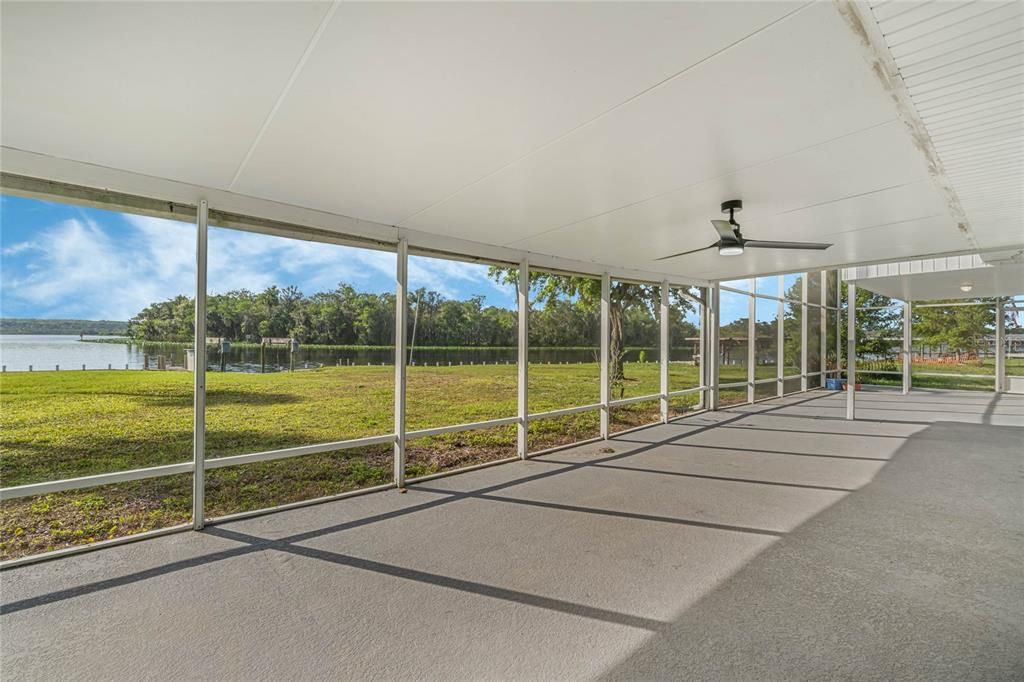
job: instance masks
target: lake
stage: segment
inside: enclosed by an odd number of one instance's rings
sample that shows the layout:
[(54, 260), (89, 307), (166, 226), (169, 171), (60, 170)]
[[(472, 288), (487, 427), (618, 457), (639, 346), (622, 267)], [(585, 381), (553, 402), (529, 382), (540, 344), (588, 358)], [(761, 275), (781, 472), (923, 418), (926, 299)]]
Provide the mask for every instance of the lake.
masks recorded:
[[(0, 363), (9, 371), (52, 371), (59, 365), (61, 370), (102, 369), (142, 369), (147, 365), (155, 369), (161, 361), (167, 366), (184, 367), (186, 350), (181, 344), (151, 343), (91, 343), (89, 339), (117, 338), (113, 337), (86, 336), (84, 342), (76, 335), (0, 335)], [(291, 358), (287, 347), (266, 347), (261, 361), (260, 348), (232, 345), (224, 354), (217, 345), (208, 348), (208, 369), (213, 370), (252, 372), (288, 370), (292, 362), (295, 369), (340, 365), (391, 365), (395, 361), (392, 348), (333, 348), (301, 347)], [(413, 348), (410, 361), (417, 365), (516, 364), (516, 348)], [(537, 364), (571, 364), (596, 362), (598, 350), (583, 348), (531, 348), (528, 361)], [(626, 361), (638, 361), (642, 350), (647, 362), (657, 361), (658, 353), (654, 348), (643, 349), (633, 348), (626, 355)], [(672, 348), (671, 361), (693, 361), (692, 347)]]
[[(58, 364), (61, 370), (81, 369), (83, 364), (89, 369), (107, 369), (108, 365), (116, 369), (124, 369), (126, 365), (132, 369), (141, 369), (144, 364), (142, 347), (133, 345), (80, 342), (78, 335), (20, 335), (0, 334), (0, 365), (4, 366), (6, 371), (28, 371), (31, 365), (34, 371), (54, 370)], [(85, 337), (90, 338), (110, 338), (106, 337)]]

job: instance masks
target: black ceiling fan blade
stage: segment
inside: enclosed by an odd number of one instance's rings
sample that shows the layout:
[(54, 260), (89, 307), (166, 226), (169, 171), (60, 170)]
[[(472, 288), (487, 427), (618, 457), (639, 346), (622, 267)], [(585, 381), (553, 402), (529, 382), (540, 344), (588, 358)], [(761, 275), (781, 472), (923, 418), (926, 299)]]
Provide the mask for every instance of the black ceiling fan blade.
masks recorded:
[(734, 226), (729, 221), (723, 220), (710, 220), (715, 229), (719, 234), (722, 239), (735, 241), (737, 239)]
[(662, 257), (655, 259), (657, 261), (665, 260), (695, 253), (709, 249), (717, 247), (720, 242), (716, 242), (708, 246)]
[(748, 239), (744, 241), (744, 247), (757, 248), (791, 249), (798, 250), (824, 250), (832, 246), (833, 244), (805, 242), (772, 241), (768, 240), (754, 240)]

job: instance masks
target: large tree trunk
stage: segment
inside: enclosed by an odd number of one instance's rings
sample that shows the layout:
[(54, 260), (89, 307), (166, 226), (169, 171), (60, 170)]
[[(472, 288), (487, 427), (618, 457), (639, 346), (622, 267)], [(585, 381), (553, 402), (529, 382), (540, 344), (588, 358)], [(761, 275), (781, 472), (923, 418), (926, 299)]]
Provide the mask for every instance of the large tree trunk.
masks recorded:
[(623, 310), (621, 304), (612, 302), (609, 307), (609, 326), (610, 330), (609, 349), (609, 380), (612, 386), (619, 386), (620, 397), (624, 390), (621, 383), (625, 380), (623, 360), (625, 353), (623, 338)]

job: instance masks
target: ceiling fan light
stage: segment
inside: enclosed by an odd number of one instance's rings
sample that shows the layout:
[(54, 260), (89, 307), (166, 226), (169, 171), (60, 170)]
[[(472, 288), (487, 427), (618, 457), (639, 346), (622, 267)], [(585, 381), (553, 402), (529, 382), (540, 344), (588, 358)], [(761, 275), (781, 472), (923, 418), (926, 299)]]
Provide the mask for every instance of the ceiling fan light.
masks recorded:
[(964, 283), (960, 285), (960, 290), (965, 293), (969, 293), (973, 288), (973, 285), (970, 283)]
[(745, 252), (743, 246), (739, 244), (728, 244), (724, 245), (719, 245), (718, 250), (719, 254), (723, 256), (734, 256), (741, 255)]

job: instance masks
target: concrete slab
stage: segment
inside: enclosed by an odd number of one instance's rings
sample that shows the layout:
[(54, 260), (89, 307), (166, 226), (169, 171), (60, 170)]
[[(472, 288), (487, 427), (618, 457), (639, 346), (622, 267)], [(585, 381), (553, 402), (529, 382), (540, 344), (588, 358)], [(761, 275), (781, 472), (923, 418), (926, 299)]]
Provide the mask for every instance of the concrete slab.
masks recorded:
[(1024, 673), (1024, 497), (1019, 473), (1024, 453), (1024, 398), (972, 393), (867, 391), (858, 397), (864, 421), (843, 421), (845, 395), (816, 392), (700, 415), (532, 459), (425, 482), (405, 493), (381, 493), (268, 515), (3, 572), (0, 660), (5, 678), (114, 679), (611, 679), (1020, 678)]

